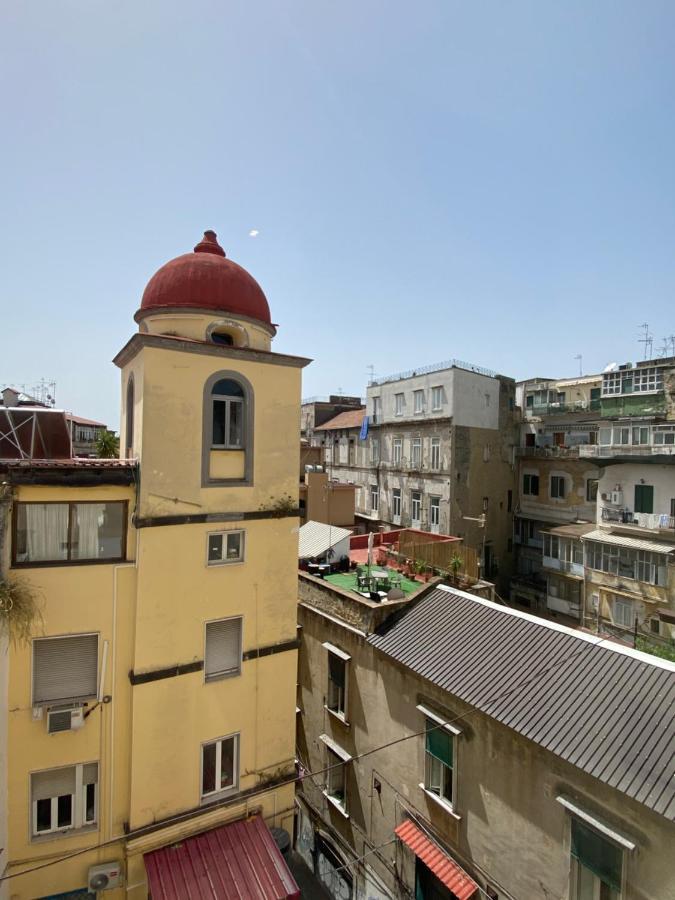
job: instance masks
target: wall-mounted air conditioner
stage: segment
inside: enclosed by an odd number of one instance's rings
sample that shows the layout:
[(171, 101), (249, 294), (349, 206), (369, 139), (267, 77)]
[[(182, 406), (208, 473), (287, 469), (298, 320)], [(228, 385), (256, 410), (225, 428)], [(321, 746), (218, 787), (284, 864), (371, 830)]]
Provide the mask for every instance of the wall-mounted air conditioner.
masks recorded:
[(47, 713), (47, 732), (51, 734), (78, 729), (83, 727), (84, 723), (84, 708), (81, 706), (74, 706), (53, 707), (49, 709)]
[(610, 501), (612, 505), (623, 505), (623, 492), (619, 490), (615, 490), (611, 492), (611, 496)]
[(123, 886), (123, 881), (122, 864), (119, 862), (112, 862), (95, 866), (90, 868), (88, 874), (88, 889), (93, 892), (100, 891), (105, 891)]

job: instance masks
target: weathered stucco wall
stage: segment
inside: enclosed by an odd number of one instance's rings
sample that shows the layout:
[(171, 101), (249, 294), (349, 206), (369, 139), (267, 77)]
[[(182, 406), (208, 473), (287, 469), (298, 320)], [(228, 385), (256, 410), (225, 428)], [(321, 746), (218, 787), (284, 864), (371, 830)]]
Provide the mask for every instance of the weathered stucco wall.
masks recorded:
[[(425, 822), (485, 889), (488, 885), (511, 900), (565, 900), (569, 895), (570, 861), (570, 818), (556, 798), (562, 794), (636, 840), (637, 851), (626, 855), (625, 897), (631, 900), (674, 900), (675, 859), (669, 850), (675, 839), (673, 824), (585, 774), (488, 717), (478, 713), (418, 677), (369, 646), (363, 636), (302, 606), (299, 615), (302, 631), (299, 672), (301, 714), (298, 718), (298, 744), (303, 764), (316, 773), (326, 766), (326, 753), (319, 735), (326, 734), (353, 757), (393, 740), (399, 743), (348, 764), (347, 817), (322, 794), (325, 775), (303, 781), (303, 791), (337, 845), (353, 847), (352, 858), (381, 847), (367, 859), (397, 897), (397, 872), (409, 890), (414, 885), (411, 853), (392, 840), (394, 828), (410, 809)], [(452, 718), (462, 733), (457, 742), (457, 790), (454, 815), (419, 787), (424, 778), (424, 717), (416, 708), (418, 702), (430, 706), (442, 716)], [(329, 664), (322, 641), (328, 641), (350, 655), (347, 724), (324, 708)]]

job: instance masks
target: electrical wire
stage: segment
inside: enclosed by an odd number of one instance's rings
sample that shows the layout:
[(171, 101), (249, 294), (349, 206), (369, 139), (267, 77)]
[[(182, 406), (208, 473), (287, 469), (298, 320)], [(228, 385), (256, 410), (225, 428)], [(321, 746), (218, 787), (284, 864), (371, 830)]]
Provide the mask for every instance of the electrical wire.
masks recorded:
[[(118, 837), (55, 859), (35, 867), (0, 877), (0, 884), (11, 879), (67, 860), (73, 857), (139, 836), (164, 827), (186, 820), (194, 816), (194, 809), (151, 826), (143, 826)], [(475, 707), (437, 724), (392, 740), (350, 757), (349, 762), (361, 760), (381, 751), (422, 736), (460, 721), (466, 721), (469, 717), (478, 713), (489, 715), (484, 708)], [(230, 798), (201, 809), (208, 812), (241, 803), (283, 787), (325, 774), (334, 769), (344, 765), (346, 761), (339, 761), (312, 772), (300, 774), (252, 792), (243, 797)], [(487, 706), (507, 698), (516, 691), (528, 686), (534, 681), (564, 666), (582, 652), (582, 648), (557, 662), (534, 673), (530, 678), (518, 683), (487, 702)], [(604, 638), (593, 645), (598, 646), (610, 640)]]

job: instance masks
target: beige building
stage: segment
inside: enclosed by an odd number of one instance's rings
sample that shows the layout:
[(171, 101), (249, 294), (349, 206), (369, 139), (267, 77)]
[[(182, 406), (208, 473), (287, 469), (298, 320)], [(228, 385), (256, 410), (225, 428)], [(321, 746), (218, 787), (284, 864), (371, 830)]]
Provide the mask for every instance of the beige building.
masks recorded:
[[(45, 409), (42, 449), (18, 460), (0, 443), (0, 477), (11, 501), (0, 524), (0, 577), (4, 585), (20, 585), (40, 602), (41, 618), (33, 620), (30, 638), (9, 647), (7, 700), (0, 694), (0, 735), (7, 734), (7, 825), (0, 819), (3, 873), (13, 900), (92, 895), (97, 891), (110, 900), (199, 896), (218, 877), (228, 897), (243, 883), (254, 898), (298, 897), (298, 890), (269, 832), (273, 826), (292, 833), (294, 817), (298, 491), (300, 375), (308, 360), (272, 352), (273, 327), (266, 298), (252, 276), (226, 258), (212, 231), (194, 249), (161, 267), (148, 284), (135, 317), (139, 327), (114, 360), (121, 372), (122, 448), (128, 448), (128, 460), (69, 459), (69, 435), (64, 415)], [(0, 740), (0, 800), (3, 796), (4, 749)], [(236, 857), (238, 875), (225, 863)]]
[(315, 431), (326, 448), (326, 464), (333, 478), (356, 484), (356, 516), (370, 531), (382, 525), (392, 528), (406, 527), (459, 536), (479, 553), (483, 576), (497, 583), (500, 590), (508, 589), (512, 551), (512, 511), (515, 486), (514, 448), (517, 442), (517, 419), (515, 409), (515, 383), (509, 379), (457, 360), (375, 380), (367, 388), (366, 426), (355, 414), (342, 414)]
[(301, 574), (298, 750), (302, 776), (296, 846), (337, 899), (415, 897), (422, 900), (555, 898), (561, 900), (674, 900), (675, 863), (669, 850), (675, 839), (675, 713), (670, 699), (675, 688), (675, 665), (450, 588), (436, 587), (414, 603), (376, 604)]

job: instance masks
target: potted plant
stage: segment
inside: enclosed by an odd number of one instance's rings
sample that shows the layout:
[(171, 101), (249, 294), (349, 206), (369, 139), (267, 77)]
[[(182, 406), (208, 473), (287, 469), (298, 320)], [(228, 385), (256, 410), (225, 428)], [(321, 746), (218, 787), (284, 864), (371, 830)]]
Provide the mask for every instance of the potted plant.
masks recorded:
[(452, 572), (453, 580), (456, 586), (458, 583), (458, 578), (459, 572), (463, 565), (463, 560), (460, 555), (455, 553), (450, 561), (450, 568)]

